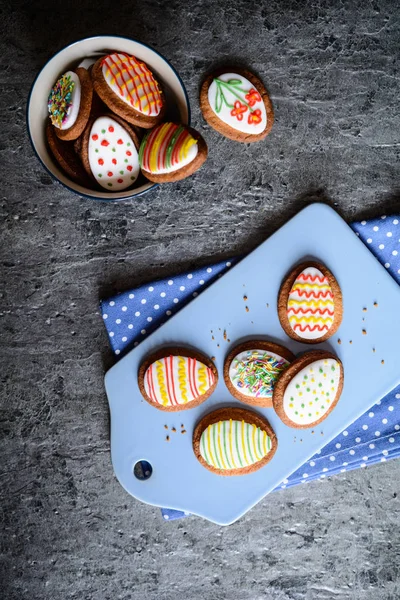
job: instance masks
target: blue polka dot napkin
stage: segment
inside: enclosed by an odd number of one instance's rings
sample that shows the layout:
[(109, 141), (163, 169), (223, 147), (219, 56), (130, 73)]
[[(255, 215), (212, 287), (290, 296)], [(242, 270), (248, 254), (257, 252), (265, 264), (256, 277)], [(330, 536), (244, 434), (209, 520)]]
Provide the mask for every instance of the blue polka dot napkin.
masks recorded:
[[(237, 262), (238, 257), (190, 272), (142, 286), (101, 302), (101, 310), (111, 346), (117, 356), (138, 345), (141, 341)], [(334, 474), (364, 467), (400, 456), (400, 385), (377, 403), (348, 428), (340, 434), (280, 485), (277, 489), (289, 487), (315, 479), (321, 479)], [(396, 216), (385, 216), (372, 220), (353, 223), (351, 227), (400, 285), (400, 215)], [(163, 519), (170, 520), (184, 517), (187, 513), (169, 509), (162, 509)]]

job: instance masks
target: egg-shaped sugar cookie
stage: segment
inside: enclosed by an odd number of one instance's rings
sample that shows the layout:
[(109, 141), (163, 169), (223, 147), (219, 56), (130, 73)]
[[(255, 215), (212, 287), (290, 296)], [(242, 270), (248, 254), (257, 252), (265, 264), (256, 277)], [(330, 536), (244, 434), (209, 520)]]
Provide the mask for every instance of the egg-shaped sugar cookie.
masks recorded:
[(145, 135), (140, 146), (139, 159), (141, 169), (144, 176), (151, 181), (158, 183), (177, 181), (186, 178), (200, 168), (207, 158), (208, 150), (206, 143), (200, 134), (192, 128), (181, 124), (166, 122), (156, 127)]
[(93, 91), (93, 87), (90, 75), (86, 69), (79, 67), (72, 71), (68, 71), (61, 76), (54, 85), (48, 97), (48, 110), (51, 122), (54, 128), (55, 135), (65, 141), (71, 141), (76, 139), (81, 135), (87, 124), (90, 114), (92, 103)]
[(192, 408), (204, 402), (214, 392), (218, 379), (218, 375), (216, 367), (210, 359), (199, 352), (178, 347), (171, 347), (161, 349), (145, 359), (139, 368), (138, 379), (139, 388), (146, 401), (157, 409), (167, 411), (180, 411)]
[(215, 474), (225, 476), (242, 475), (256, 471), (268, 463), (273, 457), (277, 449), (278, 442), (275, 433), (267, 420), (262, 416), (243, 408), (230, 407), (218, 409), (202, 418), (195, 428), (193, 436), (193, 447), (196, 457), (203, 466)]
[(224, 379), (227, 386), (232, 395), (239, 400), (250, 405), (264, 407), (271, 407), (274, 386), (279, 377), (296, 357), (286, 348), (280, 345), (267, 341), (255, 339), (238, 345), (227, 355), (224, 365)]
[(248, 70), (240, 69), (233, 67), (226, 67), (217, 71), (206, 77), (201, 87), (200, 96), (200, 106), (204, 117), (210, 126), (223, 135), (237, 142), (248, 143), (256, 142), (265, 138), (273, 127), (274, 115), (271, 100), (265, 87), (261, 80)]
[(343, 311), (341, 290), (335, 277), (325, 265), (315, 262), (305, 262), (296, 266), (282, 283), (278, 298), (278, 314), (281, 325), (288, 336), (298, 341), (311, 344), (321, 342), (332, 336), (338, 329), (341, 323)]
[(292, 363), (280, 377), (275, 386), (273, 396), (273, 406), (276, 412), (283, 422), (290, 427), (302, 429), (313, 427), (326, 419), (337, 404), (342, 392), (344, 377), (343, 366), (339, 358), (333, 354), (325, 351), (313, 350), (303, 355)]
[(120, 52), (114, 52), (97, 60), (91, 71), (94, 89), (103, 102), (115, 113), (128, 122), (139, 127), (147, 129), (154, 127), (162, 120), (166, 109), (164, 94), (159, 83), (150, 69), (144, 62), (133, 56)]
[(139, 143), (138, 135), (136, 129), (115, 115), (105, 114), (96, 118), (91, 118), (82, 136), (76, 142), (75, 146), (84, 167), (89, 176), (104, 190), (111, 192), (117, 192), (125, 190), (134, 185), (140, 174), (138, 157)]

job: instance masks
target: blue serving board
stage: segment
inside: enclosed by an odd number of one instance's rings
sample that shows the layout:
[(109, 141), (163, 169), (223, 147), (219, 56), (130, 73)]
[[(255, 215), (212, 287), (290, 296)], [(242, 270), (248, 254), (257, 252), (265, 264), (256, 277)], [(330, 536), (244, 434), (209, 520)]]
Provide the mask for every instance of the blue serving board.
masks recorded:
[[(400, 383), (400, 365), (398, 345), (400, 338), (400, 288), (336, 212), (324, 204), (313, 204), (303, 210), (243, 260), (122, 359), (106, 374), (105, 381), (111, 412), (111, 453), (115, 474), (124, 488), (137, 499), (150, 504), (190, 512), (222, 525), (234, 522), (378, 400)], [(276, 308), (278, 291), (285, 275), (296, 263), (307, 259), (323, 262), (335, 275), (343, 293), (344, 316), (340, 329), (329, 341), (315, 346), (332, 351), (340, 357), (344, 366), (344, 389), (337, 407), (318, 427), (305, 430), (292, 429), (283, 424), (272, 409), (258, 409), (270, 422), (278, 437), (278, 449), (272, 461), (256, 472), (244, 476), (221, 477), (205, 469), (196, 459), (192, 449), (192, 431), (203, 415), (221, 406), (241, 406), (252, 409), (232, 398), (223, 381), (224, 358), (234, 345), (251, 337), (267, 339), (283, 344), (297, 354), (314, 347), (296, 342), (287, 337), (280, 325)], [(219, 374), (219, 383), (213, 395), (203, 404), (195, 408), (175, 413), (159, 411), (148, 404), (141, 396), (137, 381), (138, 368), (144, 357), (159, 347), (173, 344), (188, 345), (215, 359)], [(144, 459), (152, 465), (153, 472), (148, 480), (138, 480), (133, 473), (134, 464)], [(187, 432), (181, 433), (181, 424)]]

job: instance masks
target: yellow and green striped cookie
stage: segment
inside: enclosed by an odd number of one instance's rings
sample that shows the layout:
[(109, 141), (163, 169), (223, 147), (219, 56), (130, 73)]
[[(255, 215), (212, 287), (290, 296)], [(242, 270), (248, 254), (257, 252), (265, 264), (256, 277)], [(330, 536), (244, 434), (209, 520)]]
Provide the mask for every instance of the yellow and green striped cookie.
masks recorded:
[(248, 410), (240, 408), (222, 408), (209, 414), (201, 420), (194, 431), (193, 444), (195, 454), (202, 465), (211, 471), (220, 475), (239, 475), (252, 472), (260, 468), (270, 461), (277, 448), (277, 439), (268, 421), (262, 417)]

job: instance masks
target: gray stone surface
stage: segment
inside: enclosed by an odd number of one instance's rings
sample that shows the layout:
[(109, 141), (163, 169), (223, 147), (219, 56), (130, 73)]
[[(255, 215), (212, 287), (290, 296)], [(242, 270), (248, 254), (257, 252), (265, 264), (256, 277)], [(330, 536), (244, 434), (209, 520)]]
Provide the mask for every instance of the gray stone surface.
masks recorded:
[[(270, 495), (236, 524), (224, 529), (195, 518), (167, 524), (156, 510), (130, 498), (113, 477), (109, 454), (109, 417), (102, 376), (113, 361), (98, 310), (98, 298), (138, 283), (251, 249), (314, 197), (330, 200), (347, 220), (400, 209), (397, 173), (399, 154), (399, 12), (394, 1), (314, 2), (285, 1), (155, 2), (96, 3), (86, 0), (75, 3), (15, 0), (1, 5), (0, 72), (2, 193), (1, 316), (1, 458), (2, 531), (1, 540), (2, 596), (5, 600), (46, 599), (147, 600), (160, 599), (317, 600), (394, 600), (400, 598), (399, 461)], [(37, 161), (27, 141), (24, 114), (27, 95), (35, 73), (53, 52), (73, 40), (100, 32), (127, 35), (149, 43), (167, 56), (181, 73), (192, 102), (193, 122), (210, 144), (208, 164), (189, 180), (166, 186), (135, 201), (117, 205), (98, 204), (75, 196), (53, 182)], [(276, 112), (276, 125), (265, 143), (247, 147), (230, 142), (208, 128), (199, 114), (197, 95), (202, 73), (225, 61), (251, 66), (267, 84)]]

